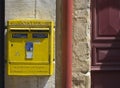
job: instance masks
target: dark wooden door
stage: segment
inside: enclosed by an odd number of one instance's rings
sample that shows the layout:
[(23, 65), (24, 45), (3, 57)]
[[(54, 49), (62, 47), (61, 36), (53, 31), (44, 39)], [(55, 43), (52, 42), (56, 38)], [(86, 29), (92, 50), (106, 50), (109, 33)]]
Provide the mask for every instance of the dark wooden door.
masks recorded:
[(92, 59), (91, 68), (91, 78), (92, 83), (91, 88), (120, 88), (120, 0), (91, 0), (91, 12), (92, 22), (91, 39), (92, 37), (91, 43), (92, 51), (91, 55)]

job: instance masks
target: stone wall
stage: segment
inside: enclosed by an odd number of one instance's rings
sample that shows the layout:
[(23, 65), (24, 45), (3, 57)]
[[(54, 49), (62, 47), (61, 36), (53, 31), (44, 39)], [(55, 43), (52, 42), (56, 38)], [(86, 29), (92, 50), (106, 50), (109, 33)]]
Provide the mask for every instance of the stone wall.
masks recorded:
[[(5, 0), (5, 22), (8, 22), (6, 21), (10, 19), (21, 18), (38, 18), (47, 20), (51, 20), (55, 21), (55, 18), (56, 0)], [(5, 79), (5, 88), (55, 88), (55, 75), (48, 77), (40, 77), (36, 76), (30, 77), (22, 77), (8, 76), (6, 72)]]
[(90, 0), (72, 0), (74, 1), (73, 6), (73, 55), (72, 72), (73, 88), (90, 88)]

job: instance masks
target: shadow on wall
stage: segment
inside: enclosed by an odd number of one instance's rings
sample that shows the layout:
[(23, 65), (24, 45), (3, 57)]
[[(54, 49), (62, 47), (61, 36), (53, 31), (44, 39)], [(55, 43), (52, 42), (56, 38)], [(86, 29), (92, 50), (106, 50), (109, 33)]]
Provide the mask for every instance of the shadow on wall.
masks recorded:
[[(49, 87), (47, 87), (47, 85), (46, 85), (50, 77), (40, 77), (38, 78), (38, 88), (49, 88)], [(50, 86), (50, 85), (48, 84)], [(50, 88), (52, 88), (50, 87)]]
[(6, 75), (5, 78), (6, 79), (5, 84), (5, 88), (47, 88), (46, 85), (49, 79), (49, 77), (20, 77), (10, 76)]

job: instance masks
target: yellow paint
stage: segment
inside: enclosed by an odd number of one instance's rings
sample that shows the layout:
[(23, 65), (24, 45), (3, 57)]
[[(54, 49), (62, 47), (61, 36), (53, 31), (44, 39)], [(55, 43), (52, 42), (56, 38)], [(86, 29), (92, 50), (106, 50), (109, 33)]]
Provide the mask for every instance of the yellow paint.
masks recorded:
[[(23, 76), (36, 75), (52, 75), (54, 70), (54, 60), (53, 62), (54, 56), (54, 34), (55, 36), (54, 29), (54, 25), (52, 21), (44, 21), (32, 19), (19, 19), (15, 20), (10, 20), (8, 21), (7, 36), (7, 42), (6, 47), (7, 55), (7, 59), (8, 75), (19, 75)], [(18, 37), (20, 38), (15, 38)], [(29, 48), (26, 48), (27, 47)]]

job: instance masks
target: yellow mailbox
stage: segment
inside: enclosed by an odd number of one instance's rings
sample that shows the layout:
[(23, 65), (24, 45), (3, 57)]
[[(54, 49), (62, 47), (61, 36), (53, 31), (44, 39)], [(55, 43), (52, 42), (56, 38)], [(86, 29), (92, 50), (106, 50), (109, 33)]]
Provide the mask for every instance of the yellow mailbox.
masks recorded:
[(7, 61), (8, 75), (44, 75), (51, 75), (53, 74), (54, 66), (54, 60), (53, 62), (54, 54), (54, 25), (52, 21), (48, 21), (33, 19), (17, 19), (15, 20), (9, 20), (7, 26), (7, 44), (6, 44), (7, 46), (6, 50), (7, 54)]

